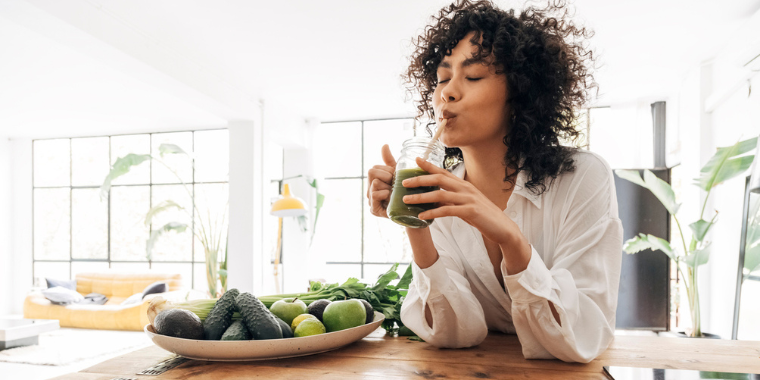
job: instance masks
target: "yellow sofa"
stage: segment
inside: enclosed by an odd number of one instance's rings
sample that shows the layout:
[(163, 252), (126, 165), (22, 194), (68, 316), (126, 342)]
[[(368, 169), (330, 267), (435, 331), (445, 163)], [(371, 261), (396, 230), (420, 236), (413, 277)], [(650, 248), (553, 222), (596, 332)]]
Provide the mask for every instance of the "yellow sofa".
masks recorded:
[[(81, 273), (76, 276), (77, 292), (84, 296), (90, 293), (99, 293), (108, 297), (108, 302), (103, 305), (70, 305), (66, 306), (54, 305), (38, 291), (30, 293), (26, 298), (24, 304), (24, 318), (35, 319), (58, 319), (61, 327), (72, 327), (94, 329), (121, 330), (130, 330), (141, 331), (148, 322), (147, 315), (147, 309), (151, 299), (158, 295), (177, 302), (188, 298), (193, 299), (202, 298), (202, 292), (182, 290), (182, 276), (178, 274), (155, 273), (151, 272), (143, 273), (132, 273), (102, 272), (100, 273)], [(122, 301), (136, 293), (141, 292), (149, 285), (157, 281), (166, 281), (169, 292), (165, 293), (148, 295), (139, 303), (128, 305), (119, 305)]]

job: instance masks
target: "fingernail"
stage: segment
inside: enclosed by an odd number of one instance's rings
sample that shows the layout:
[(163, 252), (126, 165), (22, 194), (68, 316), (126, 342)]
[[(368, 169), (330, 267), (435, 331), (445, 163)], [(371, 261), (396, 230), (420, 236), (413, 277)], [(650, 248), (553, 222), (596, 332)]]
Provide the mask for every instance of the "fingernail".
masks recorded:
[(404, 203), (405, 202), (411, 199), (410, 196), (404, 196), (403, 199)]
[(402, 181), (402, 185), (404, 185), (404, 186), (408, 184), (410, 182), (408, 181), (410, 180), (406, 179)]

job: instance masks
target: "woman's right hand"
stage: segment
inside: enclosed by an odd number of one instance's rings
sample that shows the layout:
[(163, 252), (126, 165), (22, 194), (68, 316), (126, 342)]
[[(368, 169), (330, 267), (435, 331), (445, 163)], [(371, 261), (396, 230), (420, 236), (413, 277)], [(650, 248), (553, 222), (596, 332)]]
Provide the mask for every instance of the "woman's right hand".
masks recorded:
[(370, 208), (370, 212), (374, 215), (380, 217), (388, 218), (387, 212), (387, 208), (390, 197), (393, 184), (393, 177), (395, 172), (396, 162), (387, 144), (382, 147), (381, 152), (385, 165), (374, 165), (368, 172), (368, 179), (369, 187), (367, 192), (367, 196)]

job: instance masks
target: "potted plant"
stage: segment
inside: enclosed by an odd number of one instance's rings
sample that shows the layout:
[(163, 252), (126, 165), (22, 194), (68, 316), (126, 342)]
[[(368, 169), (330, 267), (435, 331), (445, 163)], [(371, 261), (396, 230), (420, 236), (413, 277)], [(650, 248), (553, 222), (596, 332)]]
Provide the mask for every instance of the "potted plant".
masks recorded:
[(705, 208), (712, 189), (718, 185), (745, 172), (752, 165), (754, 155), (742, 155), (754, 149), (757, 143), (757, 137), (738, 142), (732, 146), (719, 148), (714, 156), (701, 168), (699, 177), (695, 179), (695, 185), (706, 192), (699, 219), (689, 225), (691, 232), (691, 239), (688, 246), (677, 214), (681, 205), (677, 203), (671, 186), (666, 182), (658, 178), (650, 170), (645, 170), (642, 178), (636, 170), (615, 170), (618, 176), (650, 190), (659, 200), (675, 220), (681, 240), (676, 247), (672, 247), (669, 241), (650, 235), (640, 234), (624, 243), (623, 250), (630, 255), (646, 249), (662, 251), (674, 262), (679, 273), (684, 278), (692, 322), (691, 337), (702, 337), (698, 287), (698, 267), (707, 263), (709, 259), (710, 242), (705, 239), (711, 227), (716, 223), (717, 213), (708, 221), (704, 219)]
[[(175, 209), (185, 212), (192, 219), (195, 214), (196, 222), (192, 224), (192, 233), (201, 243), (204, 249), (208, 291), (212, 297), (217, 297), (226, 291), (227, 281), (227, 229), (228, 203), (220, 220), (213, 220), (208, 213), (201, 213), (196, 204), (192, 190), (182, 179), (177, 172), (164, 162), (161, 158), (170, 154), (183, 154), (189, 157), (194, 167), (194, 159), (178, 146), (173, 144), (160, 144), (159, 149), (160, 157), (155, 157), (149, 154), (129, 154), (116, 160), (100, 188), (101, 192), (101, 200), (107, 199), (113, 180), (128, 173), (133, 167), (150, 160), (166, 167), (170, 172), (174, 174), (187, 192), (192, 203), (192, 210), (188, 210), (172, 200), (166, 200), (152, 207), (146, 214), (144, 224), (150, 227), (155, 216), (168, 210)], [(163, 234), (173, 231), (180, 233), (188, 229), (188, 224), (172, 221), (152, 230), (146, 243), (146, 257), (150, 265), (152, 261), (152, 253), (155, 243)], [(221, 242), (225, 242), (225, 246), (221, 246)]]

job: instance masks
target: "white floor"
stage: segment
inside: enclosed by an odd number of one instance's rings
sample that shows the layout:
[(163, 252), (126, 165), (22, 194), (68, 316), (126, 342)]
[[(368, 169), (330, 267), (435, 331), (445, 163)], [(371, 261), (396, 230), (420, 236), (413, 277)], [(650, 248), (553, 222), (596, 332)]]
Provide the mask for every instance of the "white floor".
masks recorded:
[[(80, 371), (112, 358), (122, 355), (132, 350), (129, 350), (106, 355), (103, 355), (90, 359), (81, 360), (65, 366), (37, 365), (0, 362), (0, 377), (4, 380), (44, 380)], [(119, 332), (120, 336), (138, 337), (144, 335), (144, 332)], [(93, 332), (97, 332), (101, 330), (70, 329), (66, 330), (79, 331), (90, 336)], [(14, 315), (12, 316), (3, 316), (12, 318), (16, 317), (20, 318), (21, 316)]]

